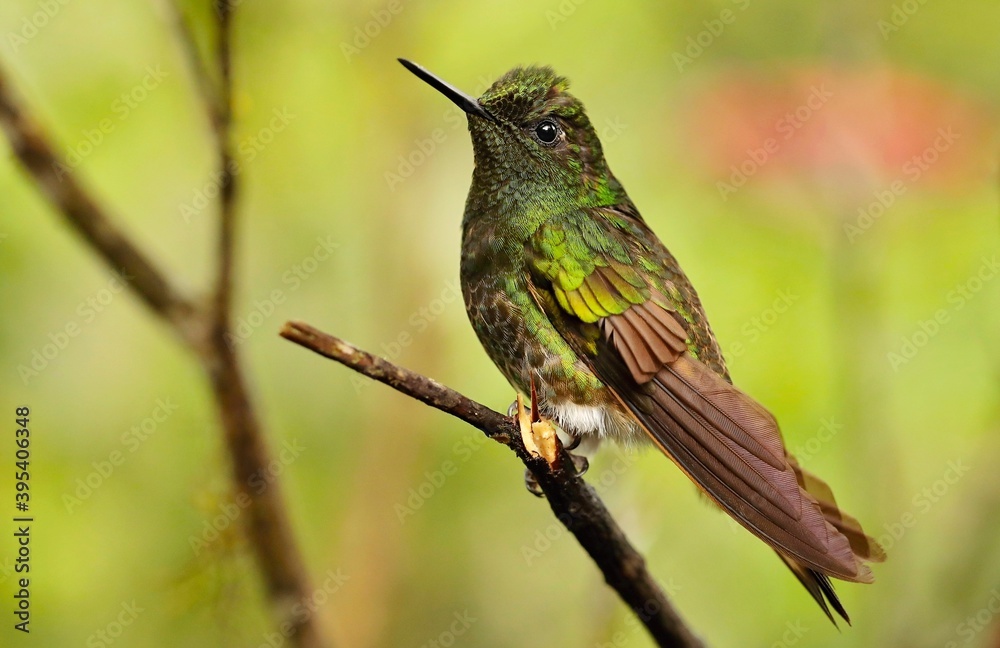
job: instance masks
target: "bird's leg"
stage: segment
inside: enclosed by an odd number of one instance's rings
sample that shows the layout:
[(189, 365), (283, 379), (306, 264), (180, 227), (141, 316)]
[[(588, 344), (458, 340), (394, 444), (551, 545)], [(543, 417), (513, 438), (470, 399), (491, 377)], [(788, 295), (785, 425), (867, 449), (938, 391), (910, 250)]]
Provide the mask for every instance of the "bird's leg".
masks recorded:
[(511, 412), (516, 418), (519, 428), (523, 444), (531, 456), (539, 456), (540, 454), (536, 445), (531, 424), (532, 423), (530, 411), (524, 405), (524, 398), (519, 392), (516, 396), (516, 400), (511, 407)]
[(558, 446), (557, 425), (550, 420), (541, 418), (538, 407), (538, 398), (533, 375), (530, 382), (531, 399), (530, 422), (531, 433), (537, 453), (544, 458), (550, 467), (554, 467), (558, 454)]
[[(525, 408), (522, 395), (518, 392), (515, 402), (508, 408), (508, 415), (516, 419), (520, 430), (522, 441), (525, 447), (532, 456), (540, 455), (534, 436), (534, 431), (531, 418), (531, 413)], [(524, 474), (525, 487), (529, 492), (538, 497), (543, 497), (544, 494), (534, 475), (530, 469), (526, 468)]]
[[(574, 455), (570, 452), (579, 446), (583, 437), (579, 435), (570, 433), (564, 430), (551, 420), (541, 419), (537, 406), (537, 396), (533, 378), (531, 384), (532, 405), (531, 410), (531, 423), (534, 439), (542, 455), (547, 461), (551, 467), (554, 463), (558, 452), (557, 443), (560, 432), (571, 440), (564, 447), (571, 458), (576, 476), (583, 476), (589, 467), (589, 462), (585, 455)], [(552, 454), (545, 454), (549, 450)]]
[(552, 421), (540, 418), (536, 403), (532, 402), (530, 409), (525, 406), (522, 395), (518, 394), (517, 399), (511, 407), (517, 420), (521, 435), (522, 441), (526, 449), (532, 456), (544, 458), (551, 467), (555, 463), (558, 451), (557, 444), (557, 436), (558, 426)]
[[(533, 378), (531, 384), (531, 410), (525, 407), (523, 396), (519, 393), (516, 400), (508, 409), (508, 416), (516, 416), (524, 446), (532, 456), (542, 456), (551, 468), (558, 458), (559, 431), (570, 439), (567, 450), (575, 449), (581, 441), (579, 436), (566, 433), (553, 421), (541, 418), (538, 408), (538, 399)], [(583, 476), (590, 464), (585, 456), (570, 454), (575, 474)], [(533, 473), (527, 468), (525, 474), (525, 485), (528, 491), (537, 496), (543, 496), (542, 491)]]

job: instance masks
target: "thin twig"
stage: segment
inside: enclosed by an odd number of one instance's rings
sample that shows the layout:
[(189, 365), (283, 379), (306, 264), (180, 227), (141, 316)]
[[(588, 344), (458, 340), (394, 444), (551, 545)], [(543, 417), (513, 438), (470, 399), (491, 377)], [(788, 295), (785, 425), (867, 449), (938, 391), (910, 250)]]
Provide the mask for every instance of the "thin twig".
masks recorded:
[(176, 33), (176, 39), (184, 54), (203, 104), (215, 144), (216, 163), (219, 174), (219, 221), (216, 262), (215, 284), (213, 293), (211, 322), (213, 338), (222, 339), (229, 329), (233, 286), (234, 251), (237, 193), (238, 189), (232, 133), (233, 118), (232, 61), (231, 49), (233, 5), (232, 0), (213, 0), (216, 31), (210, 66), (206, 62), (197, 41), (193, 27), (176, 0), (161, 0), (161, 4), (167, 13)]
[[(559, 469), (551, 470), (543, 459), (532, 457), (524, 447), (517, 428), (511, 419), (472, 400), (434, 380), (401, 367), (300, 322), (287, 322), (280, 333), (283, 337), (375, 380), (382, 382), (407, 395), (469, 423), (512, 450), (534, 474), (556, 516), (575, 536), (601, 570), (606, 581), (638, 616), (658, 645), (688, 648), (703, 646), (700, 640), (688, 629), (646, 567), (643, 557), (635, 550), (593, 489), (571, 471)], [(572, 466), (562, 448), (556, 466)]]
[(217, 88), (217, 83), (199, 47), (194, 29), (179, 4), (179, 0), (159, 0), (159, 4), (166, 13), (176, 34), (176, 42), (181, 47), (194, 81), (195, 86), (200, 96), (215, 137), (220, 133), (219, 123), (224, 101)]
[(232, 140), (232, 90), (231, 39), (232, 9), (231, 0), (216, 0), (215, 5), (218, 28), (216, 58), (221, 84), (218, 94), (220, 100), (214, 125), (216, 131), (218, 171), (221, 175), (217, 277), (214, 304), (215, 335), (221, 338), (228, 332), (233, 288), (234, 239), (237, 187)]

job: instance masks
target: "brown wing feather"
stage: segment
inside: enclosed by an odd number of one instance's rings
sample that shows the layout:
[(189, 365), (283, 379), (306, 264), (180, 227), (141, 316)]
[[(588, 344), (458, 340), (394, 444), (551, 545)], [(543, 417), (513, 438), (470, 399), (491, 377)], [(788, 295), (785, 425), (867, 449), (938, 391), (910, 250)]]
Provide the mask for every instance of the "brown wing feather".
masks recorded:
[[(682, 341), (675, 327), (668, 324), (657, 311), (673, 316), (650, 301), (621, 314), (601, 320), (609, 348), (600, 350), (594, 364), (599, 377), (611, 386), (620, 400), (636, 417), (655, 443), (668, 455), (715, 501), (739, 522), (801, 568), (796, 574), (810, 569), (850, 581), (870, 582), (873, 576), (862, 560), (877, 554), (874, 541), (860, 552), (850, 541), (851, 531), (860, 528), (855, 519), (837, 513), (831, 494), (815, 486), (820, 502), (807, 489), (814, 479), (788, 460), (775, 419), (762, 407), (687, 352), (678, 352)], [(647, 360), (651, 356), (661, 363), (659, 370), (651, 374)], [(824, 511), (824, 503), (834, 508)]]
[[(647, 302), (627, 309), (623, 314), (606, 318), (601, 322), (605, 337), (621, 355), (633, 380), (639, 384), (646, 384), (665, 364), (675, 361), (686, 348), (681, 337), (682, 348), (678, 349), (675, 342), (677, 338), (676, 329), (672, 329), (660, 319), (649, 313), (649, 309), (663, 310), (654, 304)], [(674, 324), (683, 333), (683, 328), (673, 319)]]

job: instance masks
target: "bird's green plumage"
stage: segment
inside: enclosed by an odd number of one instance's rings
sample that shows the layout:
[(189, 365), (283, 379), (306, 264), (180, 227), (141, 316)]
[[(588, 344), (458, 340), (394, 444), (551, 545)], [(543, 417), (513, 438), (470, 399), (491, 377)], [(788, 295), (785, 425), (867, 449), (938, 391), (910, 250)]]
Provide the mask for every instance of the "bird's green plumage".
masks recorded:
[(581, 103), (568, 92), (569, 83), (546, 67), (515, 68), (499, 79), (479, 100), (474, 99), (406, 60), (407, 67), (468, 112), (476, 163), (462, 225), (461, 285), (471, 324), (488, 354), (512, 384), (525, 395), (537, 390), (537, 404), (544, 417), (556, 420), (565, 430), (584, 438), (610, 437), (623, 442), (653, 441), (724, 510), (774, 548), (829, 616), (826, 600), (846, 618), (827, 577), (870, 583), (872, 576), (864, 562), (884, 560), (884, 553), (855, 520), (838, 509), (828, 485), (802, 470), (785, 449), (774, 417), (732, 384), (696, 292), (670, 252), (650, 230), (607, 165), (598, 137)]
[[(689, 329), (689, 344), (694, 355), (709, 359), (722, 374), (725, 368), (695, 292), (672, 256), (649, 230), (606, 163), (601, 144), (581, 102), (568, 92), (568, 82), (545, 67), (516, 68), (502, 77), (478, 101), (497, 121), (470, 119), (476, 164), (463, 222), (462, 280), (469, 316), (482, 344), (509, 380), (526, 393), (533, 374), (548, 401), (568, 399), (576, 403), (606, 405), (614, 402), (581, 355), (593, 350), (594, 332), (582, 327), (658, 295), (666, 307), (681, 314)], [(556, 121), (562, 134), (556, 146), (545, 146), (531, 132), (542, 120)], [(559, 315), (545, 304), (560, 308)]]

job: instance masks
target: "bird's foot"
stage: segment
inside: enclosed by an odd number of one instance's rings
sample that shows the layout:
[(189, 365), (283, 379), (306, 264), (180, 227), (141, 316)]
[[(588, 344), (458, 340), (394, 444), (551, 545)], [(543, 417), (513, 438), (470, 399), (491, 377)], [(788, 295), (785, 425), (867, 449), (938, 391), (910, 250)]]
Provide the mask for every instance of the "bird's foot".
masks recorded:
[[(525, 468), (524, 477), (525, 488), (532, 494), (538, 497), (544, 497), (544, 493), (535, 476), (530, 469)], [(574, 474), (581, 478), (587, 471), (589, 467), (589, 460), (584, 455), (577, 455), (569, 454), (570, 458), (572, 462)]]
[[(533, 403), (530, 411), (524, 406), (523, 397), (519, 394), (508, 410), (508, 415), (516, 418), (520, 429), (522, 441), (529, 453), (533, 456), (545, 456), (541, 450), (548, 445), (548, 430), (542, 425), (542, 421), (537, 419), (537, 406)], [(526, 489), (532, 494), (538, 497), (544, 497), (544, 493), (533, 472), (526, 468), (524, 474), (524, 481)], [(553, 442), (551, 450), (552, 460), (546, 459), (550, 466), (554, 462), (556, 450)]]
[(557, 426), (551, 421), (541, 419), (538, 413), (537, 404), (532, 402), (530, 410), (524, 406), (523, 398), (519, 393), (515, 405), (518, 423), (523, 443), (525, 447), (532, 456), (540, 456), (546, 460), (550, 467), (555, 463), (558, 454), (557, 437)]
[[(538, 497), (544, 497), (544, 493), (535, 476), (530, 469), (525, 468), (524, 477), (525, 488), (532, 494)], [(587, 471), (589, 467), (589, 461), (586, 456), (569, 454), (573, 467), (574, 474), (581, 478)]]
[[(582, 441), (582, 436), (570, 432), (565, 430), (554, 423), (549, 422), (555, 429), (557, 433), (561, 433), (568, 441), (562, 445), (567, 452), (577, 449)], [(520, 418), (518, 417), (519, 407), (523, 409), (523, 399), (518, 395), (518, 399), (512, 402), (507, 409), (507, 416), (511, 418), (517, 418), (520, 426)], [(585, 473), (586, 468), (582, 469)], [(583, 472), (578, 473), (583, 475)]]
[[(550, 468), (554, 466), (558, 456), (559, 432), (563, 432), (571, 441), (565, 446), (568, 451), (579, 447), (581, 436), (568, 434), (551, 420), (541, 419), (537, 406), (537, 397), (532, 388), (533, 400), (530, 409), (525, 406), (523, 397), (519, 394), (508, 410), (508, 415), (516, 418), (524, 445), (530, 454), (536, 457), (540, 456), (546, 460)], [(586, 456), (569, 454), (574, 474), (578, 476), (585, 474), (589, 467), (589, 462)], [(543, 492), (535, 476), (530, 469), (525, 469), (525, 487), (531, 493), (542, 498)]]
[(525, 468), (524, 479), (525, 487), (528, 491), (530, 493), (540, 498), (544, 497), (544, 493), (536, 478), (530, 469)]

